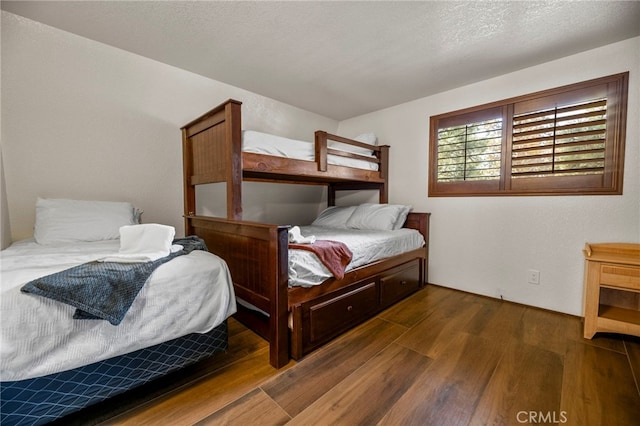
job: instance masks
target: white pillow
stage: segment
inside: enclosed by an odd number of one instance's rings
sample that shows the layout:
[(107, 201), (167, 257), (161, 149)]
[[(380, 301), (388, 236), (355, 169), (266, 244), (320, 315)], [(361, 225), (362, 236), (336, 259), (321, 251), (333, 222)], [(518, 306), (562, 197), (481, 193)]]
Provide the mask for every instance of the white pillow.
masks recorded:
[(324, 210), (312, 223), (312, 225), (329, 227), (336, 228), (347, 228), (346, 224), (352, 213), (356, 210), (356, 206), (349, 206), (345, 207), (341, 206), (332, 206)]
[(360, 142), (366, 143), (372, 145), (377, 145), (377, 137), (374, 133), (370, 132), (368, 133), (364, 133), (359, 135), (354, 138), (353, 139)]
[(36, 205), (36, 217), (34, 233), (34, 237), (37, 242), (44, 245), (65, 242), (72, 242), (110, 240), (119, 238), (119, 230), (121, 226), (137, 224), (136, 210), (131, 203), (125, 202), (88, 201), (61, 199), (46, 199), (38, 198)]
[(411, 206), (388, 204), (370, 204), (366, 203), (357, 207), (347, 222), (347, 227), (354, 229), (387, 230), (399, 229), (403, 225)]
[[(368, 156), (373, 156), (373, 151), (369, 149), (346, 144), (334, 141), (329, 141), (328, 146), (332, 148), (356, 154)], [(363, 134), (356, 136), (353, 140), (371, 145), (377, 145), (377, 136), (373, 133), (363, 133)]]
[(412, 206), (404, 205), (403, 208), (399, 214), (396, 222), (394, 225), (393, 229), (396, 230), (401, 229), (406, 221), (408, 215), (412, 208)]

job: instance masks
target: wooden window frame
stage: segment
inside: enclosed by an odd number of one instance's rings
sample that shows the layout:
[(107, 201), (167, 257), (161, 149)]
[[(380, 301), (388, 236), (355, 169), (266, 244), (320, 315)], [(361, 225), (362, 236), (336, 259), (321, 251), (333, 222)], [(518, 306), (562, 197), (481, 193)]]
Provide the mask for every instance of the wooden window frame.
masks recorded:
[[(613, 75), (486, 104), (430, 117), (430, 149), (428, 193), (429, 197), (448, 196), (492, 196), (537, 195), (621, 195), (623, 188), (624, 156), (629, 72)], [(537, 108), (549, 107), (553, 102), (565, 104), (594, 100), (594, 93), (606, 93), (606, 127), (604, 145), (604, 163), (601, 174), (589, 174), (570, 176), (557, 176), (513, 177), (511, 172), (514, 112), (526, 107), (533, 111)], [(501, 168), (500, 179), (482, 180), (462, 180), (451, 182), (438, 181), (438, 131), (454, 125), (473, 123), (494, 115), (500, 110), (503, 119)]]

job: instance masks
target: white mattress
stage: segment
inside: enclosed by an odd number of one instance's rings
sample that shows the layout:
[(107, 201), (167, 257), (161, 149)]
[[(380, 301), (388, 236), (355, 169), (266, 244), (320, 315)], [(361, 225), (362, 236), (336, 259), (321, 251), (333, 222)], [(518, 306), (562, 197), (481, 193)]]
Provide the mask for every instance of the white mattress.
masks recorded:
[[(341, 229), (316, 226), (301, 226), (300, 229), (303, 236), (307, 237), (312, 235), (319, 239), (339, 241), (345, 243), (352, 252), (353, 256), (351, 262), (346, 266), (346, 271), (359, 267), (378, 260), (393, 256), (422, 247), (425, 243), (423, 236), (416, 230), (404, 228), (390, 231), (372, 230)], [(289, 286), (299, 286), (308, 287), (319, 284), (333, 276), (314, 253), (306, 250), (289, 250)]]
[[(311, 142), (291, 139), (250, 130), (245, 130), (243, 132), (242, 151), (249, 152), (309, 161), (315, 161), (315, 144)], [(329, 154), (326, 161), (330, 164), (344, 166), (368, 170), (378, 170), (378, 164), (363, 160), (333, 155)], [(375, 158), (374, 154), (369, 157)]]
[(13, 381), (31, 378), (71, 369), (154, 345), (192, 333), (204, 333), (217, 326), (236, 311), (235, 298), (231, 279), (226, 263), (213, 254), (202, 251), (194, 251), (187, 255), (179, 256), (157, 268), (139, 293), (123, 321), (117, 327), (104, 320), (76, 320), (72, 318), (75, 308), (68, 305), (39, 296), (20, 292), (20, 287), (31, 280), (76, 266), (118, 252), (119, 240), (52, 246), (39, 245), (32, 240), (25, 240), (14, 244), (0, 253), (1, 274), (0, 313), (1, 318), (0, 361), (0, 381)]

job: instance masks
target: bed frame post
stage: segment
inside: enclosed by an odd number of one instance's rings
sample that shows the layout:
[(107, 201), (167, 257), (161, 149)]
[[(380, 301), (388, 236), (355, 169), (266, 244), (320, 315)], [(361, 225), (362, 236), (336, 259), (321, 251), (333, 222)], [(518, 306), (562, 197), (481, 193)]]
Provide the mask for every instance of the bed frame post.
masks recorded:
[(388, 176), (389, 168), (389, 145), (380, 146), (380, 176), (384, 179), (384, 183), (381, 185), (379, 193), (379, 203), (383, 204), (388, 202), (388, 182), (389, 174)]
[(329, 184), (327, 187), (328, 191), (327, 196), (327, 205), (330, 206), (335, 206), (336, 204), (336, 189), (334, 185)]
[(420, 213), (410, 212), (403, 227), (418, 230), (423, 236), (425, 241), (424, 252), (424, 257), (421, 262), (421, 279), (420, 286), (423, 287), (428, 284), (429, 249), (430, 221), (430, 213)]
[(277, 258), (279, 261), (275, 272), (277, 275), (275, 285), (271, 286), (273, 293), (271, 299), (272, 310), (269, 318), (270, 324), (270, 364), (276, 368), (280, 368), (286, 365), (290, 360), (289, 351), (288, 306), (288, 247), (289, 239), (288, 228), (279, 227), (275, 229), (277, 236), (271, 241), (275, 241), (277, 245), (276, 253), (281, 253)]
[(326, 172), (328, 163), (327, 158), (327, 151), (328, 145), (327, 141), (328, 137), (328, 133), (325, 131), (321, 131), (319, 130), (315, 132), (315, 160), (317, 163), (318, 171), (322, 172)]
[(193, 235), (194, 232), (188, 217), (195, 214), (195, 206), (196, 202), (195, 195), (195, 187), (190, 184), (190, 177), (192, 176), (193, 172), (192, 162), (190, 160), (193, 156), (191, 145), (188, 140), (188, 134), (186, 129), (182, 127), (183, 169), (183, 185), (184, 207), (185, 236)]
[(277, 369), (289, 363), (288, 297), (288, 234), (289, 226), (265, 224), (211, 217), (191, 216), (188, 220), (198, 236), (205, 241), (209, 251), (224, 259), (228, 266), (233, 279), (236, 297), (252, 305), (257, 309), (248, 309), (239, 303), (235, 318), (270, 342), (270, 364)]
[(229, 100), (225, 105), (225, 138), (227, 142), (230, 168), (227, 171), (228, 175), (226, 180), (227, 214), (227, 219), (242, 220), (242, 145), (241, 104), (237, 101)]

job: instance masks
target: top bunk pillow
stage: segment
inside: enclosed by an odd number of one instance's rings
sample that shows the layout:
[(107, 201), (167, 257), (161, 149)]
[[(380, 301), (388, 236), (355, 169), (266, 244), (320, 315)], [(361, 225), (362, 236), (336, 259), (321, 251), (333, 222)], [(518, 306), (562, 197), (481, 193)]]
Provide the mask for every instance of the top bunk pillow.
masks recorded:
[(357, 136), (353, 138), (354, 140), (372, 145), (377, 145), (377, 137), (374, 132), (370, 132), (368, 133), (364, 133)]
[[(355, 154), (367, 156), (373, 156), (374, 153), (373, 150), (361, 147), (346, 144), (334, 141), (329, 141), (328, 144), (329, 147), (343, 151), (349, 152)], [(377, 136), (373, 133), (363, 133), (353, 138), (353, 140), (375, 146), (377, 143)]]
[(389, 204), (363, 204), (357, 207), (347, 222), (347, 227), (354, 229), (385, 230), (396, 230), (402, 228), (409, 212), (412, 206)]
[(332, 206), (324, 210), (312, 223), (312, 225), (336, 228), (347, 228), (347, 222), (351, 215), (356, 210), (356, 206), (350, 206), (346, 207), (338, 206)]
[(138, 213), (131, 203), (125, 202), (87, 201), (60, 199), (46, 199), (38, 198), (36, 205), (36, 217), (34, 235), (36, 242), (45, 245), (68, 242), (84, 242), (119, 239), (119, 227), (138, 223)]

